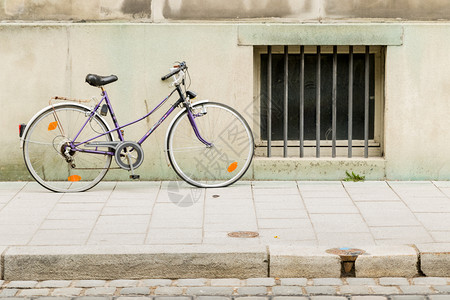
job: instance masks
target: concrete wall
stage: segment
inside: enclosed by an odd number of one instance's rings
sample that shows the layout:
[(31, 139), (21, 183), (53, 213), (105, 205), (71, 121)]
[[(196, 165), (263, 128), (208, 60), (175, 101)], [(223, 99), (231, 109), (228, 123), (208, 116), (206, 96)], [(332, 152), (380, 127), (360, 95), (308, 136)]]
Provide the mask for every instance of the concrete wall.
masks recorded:
[(0, 0), (0, 20), (27, 20), (31, 21), (48, 20), (71, 20), (75, 21), (90, 20), (95, 21), (102, 20), (121, 20), (147, 22), (151, 21), (162, 22), (170, 20), (182, 20), (241, 19), (258, 19), (263, 18), (290, 21), (333, 20), (367, 18), (400, 18), (406, 20), (437, 20), (450, 18), (450, 3), (446, 0), (373, 0), (369, 1), (355, 0), (230, 0), (226, 1), (208, 0)]
[[(14, 180), (29, 179), (20, 151), (17, 124), (27, 121), (55, 95), (83, 98), (99, 95), (100, 91), (86, 84), (84, 80), (86, 73), (117, 74), (119, 81), (107, 86), (120, 122), (128, 122), (142, 115), (167, 95), (171, 89), (159, 79), (176, 60), (187, 60), (192, 80), (191, 89), (199, 93), (199, 99), (213, 99), (227, 103), (237, 108), (249, 119), (253, 111), (253, 47), (249, 41), (242, 43), (243, 36), (253, 37), (255, 44), (271, 35), (258, 34), (266, 25), (257, 23), (249, 25), (226, 23), (135, 24), (125, 23), (91, 24), (55, 23), (8, 23), (0, 25), (0, 127), (2, 131), (2, 142), (0, 146), (0, 180)], [(429, 179), (450, 180), (450, 100), (450, 62), (448, 58), (450, 51), (450, 22), (437, 23), (367, 24), (289, 25), (291, 29), (283, 29), (282, 43), (294, 44), (300, 42), (313, 43), (318, 40), (314, 30), (329, 29), (333, 37), (345, 44), (355, 39), (364, 42), (364, 32), (379, 32), (379, 42), (388, 44), (386, 53), (385, 96), (385, 157), (374, 160), (344, 160), (320, 159), (274, 160), (256, 159), (246, 178), (273, 179), (342, 179), (346, 170), (356, 169), (359, 174), (366, 174), (368, 179)], [(166, 164), (163, 143), (167, 124), (163, 124), (144, 146), (145, 162), (138, 172), (143, 179), (175, 179), (174, 172)], [(126, 139), (137, 140), (157, 120), (156, 116), (137, 125), (136, 129), (125, 129)], [(127, 179), (128, 172), (112, 170), (108, 179)], [(305, 32), (310, 34), (310, 40), (303, 36), (291, 32)], [(283, 160), (282, 169), (275, 173), (274, 166), (280, 166)]]

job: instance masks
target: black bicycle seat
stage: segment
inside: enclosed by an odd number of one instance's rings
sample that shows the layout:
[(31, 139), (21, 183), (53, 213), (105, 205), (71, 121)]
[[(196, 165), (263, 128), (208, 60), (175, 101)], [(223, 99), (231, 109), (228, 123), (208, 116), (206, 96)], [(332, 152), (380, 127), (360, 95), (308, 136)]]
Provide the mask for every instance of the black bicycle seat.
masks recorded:
[(101, 76), (94, 74), (88, 74), (86, 77), (85, 81), (92, 86), (98, 87), (101, 86), (114, 82), (118, 80), (118, 77), (115, 75), (105, 76)]

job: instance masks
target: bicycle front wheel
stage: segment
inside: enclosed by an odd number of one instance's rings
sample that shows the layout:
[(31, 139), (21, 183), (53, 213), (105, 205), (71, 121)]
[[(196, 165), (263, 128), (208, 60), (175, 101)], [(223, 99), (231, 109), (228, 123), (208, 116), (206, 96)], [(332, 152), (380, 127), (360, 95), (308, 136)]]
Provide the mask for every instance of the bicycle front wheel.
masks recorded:
[[(107, 126), (103, 120), (96, 115), (89, 120), (90, 110), (81, 106), (68, 104), (48, 109), (38, 116), (31, 124), (24, 138), (23, 152), (25, 163), (30, 173), (37, 182), (49, 190), (57, 192), (78, 192), (85, 191), (93, 187), (103, 179), (111, 163), (112, 157), (104, 154), (81, 152), (68, 148), (75, 137), (79, 142), (88, 140), (108, 131)], [(99, 137), (94, 141), (112, 141), (111, 133)], [(81, 145), (77, 149), (92, 151), (98, 149)], [(88, 122), (83, 130), (79, 132), (86, 122)]]
[(200, 141), (196, 134), (186, 111), (177, 117), (169, 130), (167, 141), (167, 148), (169, 160), (176, 173), (185, 181), (197, 187), (224, 187), (232, 184), (241, 178), (250, 166), (254, 152), (254, 141), (250, 127), (242, 116), (232, 108), (224, 104), (212, 102), (206, 102), (193, 105), (192, 109), (195, 125), (200, 135), (210, 146)]

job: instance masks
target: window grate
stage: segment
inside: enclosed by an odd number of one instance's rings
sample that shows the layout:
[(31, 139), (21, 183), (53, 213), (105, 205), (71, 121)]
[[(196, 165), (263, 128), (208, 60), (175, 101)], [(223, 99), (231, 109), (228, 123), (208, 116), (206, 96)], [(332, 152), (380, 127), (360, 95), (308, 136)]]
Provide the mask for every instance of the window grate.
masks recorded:
[(368, 46), (359, 47), (355, 54), (354, 46), (348, 46), (345, 51), (335, 46), (316, 46), (312, 48), (308, 46), (299, 46), (297, 51), (289, 51), (291, 47), (286, 46), (274, 52), (275, 46), (267, 46), (265, 50), (260, 52), (260, 107), (261, 111), (260, 136), (261, 144), (267, 148), (267, 156), (272, 157), (272, 147), (280, 147), (281, 140), (283, 149), (283, 157), (287, 157), (293, 145), (299, 148), (299, 157), (305, 157), (305, 147), (315, 147), (315, 156), (320, 158), (324, 147), (331, 147), (331, 157), (338, 157), (337, 148), (343, 148), (342, 140), (347, 140), (347, 157), (354, 157), (354, 147), (360, 147), (363, 140), (363, 157), (369, 157), (369, 147), (380, 147), (380, 143), (375, 140), (376, 122), (375, 103), (375, 50)]

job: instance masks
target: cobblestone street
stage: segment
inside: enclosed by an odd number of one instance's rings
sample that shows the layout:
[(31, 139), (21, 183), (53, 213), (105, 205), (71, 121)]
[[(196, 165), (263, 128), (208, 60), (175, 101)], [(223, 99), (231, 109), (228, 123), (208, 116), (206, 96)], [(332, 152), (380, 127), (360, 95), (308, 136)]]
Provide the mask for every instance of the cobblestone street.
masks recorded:
[(234, 299), (239, 300), (342, 300), (346, 299), (363, 300), (441, 300), (450, 299), (450, 278), (438, 277), (422, 277), (412, 278), (390, 277), (378, 278), (316, 278), (312, 279), (300, 278), (260, 278), (238, 279), (234, 278), (226, 279), (180, 279), (176, 280), (164, 279), (130, 280), (72, 280), (24, 281), (0, 281), (0, 298), (5, 299), (22, 298), (45, 299), (69, 299), (73, 298), (91, 300), (114, 299), (125, 300), (138, 299), (167, 300), (229, 300)]

